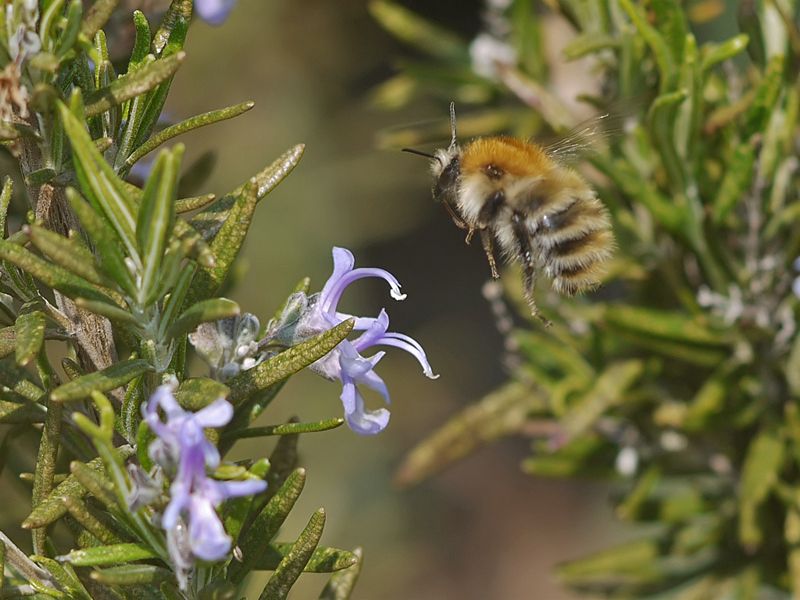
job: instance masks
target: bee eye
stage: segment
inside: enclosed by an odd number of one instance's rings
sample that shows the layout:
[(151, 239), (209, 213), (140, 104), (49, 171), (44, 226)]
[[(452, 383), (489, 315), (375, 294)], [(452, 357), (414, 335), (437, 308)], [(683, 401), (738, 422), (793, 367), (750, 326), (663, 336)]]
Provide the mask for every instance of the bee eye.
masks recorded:
[(484, 169), (485, 174), (491, 179), (501, 179), (505, 172), (498, 166), (493, 164), (488, 164)]

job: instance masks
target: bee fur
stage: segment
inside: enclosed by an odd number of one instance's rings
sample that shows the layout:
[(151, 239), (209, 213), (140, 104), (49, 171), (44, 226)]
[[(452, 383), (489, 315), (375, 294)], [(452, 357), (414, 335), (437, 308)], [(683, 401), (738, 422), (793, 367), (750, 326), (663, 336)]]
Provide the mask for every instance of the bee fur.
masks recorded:
[(582, 176), (550, 154), (543, 146), (517, 138), (502, 136), (480, 137), (461, 147), (457, 141), (455, 108), (450, 104), (451, 140), (449, 146), (429, 155), (434, 182), (433, 198), (442, 203), (455, 224), (466, 231), (467, 244), (478, 232), (493, 278), (499, 278), (495, 256), (495, 242), (506, 261), (519, 262), (522, 268), (525, 296), (533, 314), (541, 317), (533, 299), (537, 273), (541, 271), (550, 279), (556, 292), (570, 296), (598, 286), (607, 260), (613, 254), (614, 240), (608, 211)]

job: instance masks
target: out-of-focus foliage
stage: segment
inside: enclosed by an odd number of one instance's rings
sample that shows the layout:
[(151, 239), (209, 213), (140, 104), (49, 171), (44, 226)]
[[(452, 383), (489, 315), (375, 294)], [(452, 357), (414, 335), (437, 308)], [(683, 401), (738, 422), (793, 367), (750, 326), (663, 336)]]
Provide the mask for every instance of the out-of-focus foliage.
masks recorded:
[[(740, 30), (718, 40), (708, 34), (725, 5), (709, 0), (685, 5), (674, 0), (635, 0), (487, 2), (486, 30), (469, 43), (394, 2), (376, 0), (369, 5), (376, 20), (418, 52), (373, 93), (376, 104), (393, 109), (428, 93), (460, 105), (460, 137), (507, 131), (520, 135), (559, 133), (576, 124), (576, 99), (601, 111), (621, 112), (618, 130), (607, 137), (607, 144), (586, 156), (597, 193), (612, 212), (618, 248), (602, 289), (579, 299), (560, 298), (541, 285), (537, 303), (553, 327), (531, 321), (511, 332), (509, 342), (518, 359), (509, 383), (455, 417), (412, 451), (398, 476), (402, 483), (414, 483), (500, 436), (521, 435), (532, 437), (532, 455), (522, 463), (526, 473), (547, 477), (603, 477), (618, 482), (617, 516), (642, 527), (635, 540), (561, 567), (559, 575), (572, 588), (616, 597), (753, 598), (800, 595), (800, 415), (800, 336), (797, 332), (799, 298), (791, 291), (800, 244), (798, 112), (800, 108), (798, 4), (791, 0), (740, 3), (737, 16)], [(444, 117), (440, 129), (393, 131), (381, 139), (388, 146), (418, 145), (447, 136)], [(516, 271), (506, 277), (507, 294), (523, 319), (528, 316)], [(563, 79), (577, 60), (580, 74)]]
[[(290, 347), (259, 348), (258, 359), (234, 353), (235, 371), (211, 378), (192, 376), (187, 366), (187, 337), (200, 323), (246, 321), (235, 302), (219, 296), (248, 232), (256, 206), (294, 169), (304, 152), (298, 144), (229, 194), (178, 198), (179, 185), (193, 183), (179, 176), (183, 145), (164, 150), (131, 180), (146, 180), (140, 188), (127, 179), (143, 157), (177, 135), (239, 115), (253, 107), (249, 102), (209, 112), (163, 128), (159, 120), (174, 75), (186, 58), (183, 50), (192, 17), (192, 0), (173, 0), (155, 28), (141, 11), (123, 17), (134, 22), (135, 38), (129, 59), (111, 61), (104, 27), (123, 21), (114, 0), (98, 0), (86, 8), (81, 0), (8, 0), (0, 13), (0, 134), (4, 148), (17, 161), (26, 192), (16, 194), (27, 203), (27, 223), (12, 233), (8, 216), (14, 190), (11, 177), (6, 177), (0, 195), (0, 397), (0, 472), (20, 435), (35, 435), (39, 441), (34, 473), (13, 473), (32, 483), (31, 510), (21, 527), (32, 531), (33, 554), (27, 556), (10, 537), (0, 533), (0, 595), (56, 598), (234, 598), (247, 575), (254, 570), (273, 571), (260, 598), (283, 599), (302, 572), (336, 573), (323, 589), (321, 598), (348, 598), (358, 575), (360, 553), (319, 546), (326, 516), (320, 508), (297, 538), (282, 543), (275, 539), (303, 489), (306, 475), (298, 466), (297, 441), (300, 434), (336, 428), (342, 419), (249, 428), (290, 377), (330, 352), (353, 330), (352, 319)], [(279, 436), (270, 457), (216, 465), (211, 486), (257, 479), (268, 482), (266, 492), (225, 501), (207, 522), (222, 521), (235, 550), (216, 562), (188, 560), (192, 576), (182, 584), (175, 559), (187, 546), (176, 548), (159, 523), (168, 496), (163, 472), (150, 471), (154, 436), (142, 419), (142, 406), (163, 381), (172, 382), (178, 404), (193, 412), (227, 396), (234, 408), (227, 425), (206, 433), (224, 455), (240, 437)], [(63, 357), (60, 370), (51, 362), (54, 351)], [(236, 351), (240, 338), (223, 340)], [(154, 496), (145, 502), (141, 497), (149, 488)], [(145, 470), (157, 480), (147, 483)]]

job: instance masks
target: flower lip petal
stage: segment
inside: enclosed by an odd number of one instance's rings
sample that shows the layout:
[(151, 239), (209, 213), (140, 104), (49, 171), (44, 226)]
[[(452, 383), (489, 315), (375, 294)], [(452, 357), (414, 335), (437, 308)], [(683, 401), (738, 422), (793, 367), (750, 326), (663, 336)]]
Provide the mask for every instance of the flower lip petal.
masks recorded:
[(340, 397), (345, 407), (345, 417), (350, 429), (357, 433), (364, 435), (374, 435), (381, 432), (388, 424), (390, 417), (389, 411), (383, 408), (373, 411), (366, 410), (363, 399), (353, 383), (346, 383), (343, 387), (342, 393)]
[(256, 479), (248, 479), (250, 480), (236, 481), (215, 482), (219, 489), (221, 495), (223, 499), (245, 496), (249, 496), (258, 494), (266, 490), (267, 486), (267, 481)]
[(195, 413), (193, 419), (199, 426), (204, 428), (213, 427), (220, 427), (228, 423), (233, 415), (233, 407), (225, 398), (220, 398)]

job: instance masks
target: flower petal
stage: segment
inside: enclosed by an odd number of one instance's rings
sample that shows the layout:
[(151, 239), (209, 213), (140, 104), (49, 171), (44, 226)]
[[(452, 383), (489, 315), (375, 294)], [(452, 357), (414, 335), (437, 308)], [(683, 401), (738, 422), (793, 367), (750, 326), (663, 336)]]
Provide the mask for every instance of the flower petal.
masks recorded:
[(339, 247), (334, 247), (332, 251), (334, 267), (331, 275), (325, 284), (320, 294), (321, 297), (324, 298), (330, 295), (331, 291), (342, 277), (353, 269), (355, 263), (355, 259), (352, 253), (347, 249)]
[(193, 419), (201, 428), (220, 427), (228, 423), (233, 415), (233, 406), (227, 400), (220, 398), (202, 409), (195, 413)]
[(340, 278), (331, 286), (327, 295), (322, 294), (322, 310), (332, 315), (335, 314), (337, 306), (345, 289), (351, 284), (358, 280), (373, 277), (383, 279), (390, 285), (390, 294), (394, 299), (399, 301), (405, 299), (406, 295), (401, 293), (401, 287), (398, 280), (390, 273), (384, 269), (376, 268), (358, 268), (347, 273)]
[(380, 393), (386, 403), (390, 403), (390, 396), (388, 390), (388, 388), (383, 380), (378, 374), (373, 371), (370, 371), (364, 375), (361, 379), (358, 380), (358, 383), (362, 383), (371, 389)]
[(198, 14), (203, 20), (212, 25), (219, 25), (223, 23), (236, 3), (236, 0), (195, 0), (195, 8)]
[(267, 482), (263, 480), (252, 479), (241, 481), (227, 481), (223, 482), (217, 481), (215, 483), (223, 500), (236, 497), (256, 495), (266, 490), (267, 486)]
[(414, 356), (421, 366), (426, 377), (433, 379), (437, 379), (439, 375), (433, 373), (432, 368), (422, 347), (417, 341), (410, 337), (400, 333), (388, 332), (375, 342), (375, 345), (384, 345), (396, 347), (406, 351)]
[(193, 554), (202, 560), (215, 561), (224, 558), (231, 546), (231, 538), (226, 534), (223, 525), (212, 504), (206, 498), (194, 495), (190, 506), (188, 527), (189, 531), (189, 541)]
[(354, 383), (344, 384), (342, 393), (340, 397), (345, 408), (345, 418), (350, 429), (357, 433), (364, 435), (374, 435), (382, 431), (387, 425), (390, 418), (390, 412), (383, 408), (373, 411), (369, 411), (365, 409), (364, 402)]

